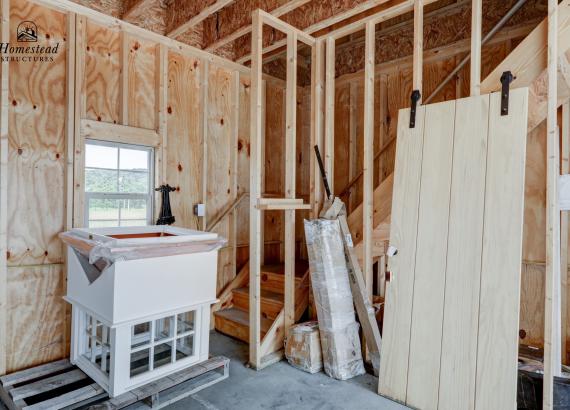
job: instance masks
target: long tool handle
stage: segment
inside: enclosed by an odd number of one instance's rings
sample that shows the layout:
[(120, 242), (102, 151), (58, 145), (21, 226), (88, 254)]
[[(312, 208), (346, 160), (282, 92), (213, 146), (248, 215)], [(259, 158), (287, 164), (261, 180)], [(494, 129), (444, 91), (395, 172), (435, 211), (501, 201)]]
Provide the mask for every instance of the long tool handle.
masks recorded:
[(331, 193), (327, 178), (322, 159), (318, 146), (319, 145), (315, 145), (314, 148), (316, 156), (324, 186), (327, 195), (327, 199), (330, 199), (331, 195)]

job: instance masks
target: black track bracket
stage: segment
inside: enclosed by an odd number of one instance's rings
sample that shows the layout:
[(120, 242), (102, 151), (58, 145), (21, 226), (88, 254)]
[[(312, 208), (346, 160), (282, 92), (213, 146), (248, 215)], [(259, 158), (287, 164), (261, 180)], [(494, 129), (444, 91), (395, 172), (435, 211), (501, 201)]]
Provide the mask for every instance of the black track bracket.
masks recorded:
[(409, 127), (411, 128), (415, 128), (417, 106), (419, 101), (421, 97), (421, 94), (419, 90), (413, 90), (411, 96), (411, 101), (410, 120)]
[(512, 71), (505, 71), (502, 75), (500, 80), (502, 85), (501, 98), (501, 116), (506, 116), (509, 112), (509, 102), (510, 84), (515, 78), (511, 72)]

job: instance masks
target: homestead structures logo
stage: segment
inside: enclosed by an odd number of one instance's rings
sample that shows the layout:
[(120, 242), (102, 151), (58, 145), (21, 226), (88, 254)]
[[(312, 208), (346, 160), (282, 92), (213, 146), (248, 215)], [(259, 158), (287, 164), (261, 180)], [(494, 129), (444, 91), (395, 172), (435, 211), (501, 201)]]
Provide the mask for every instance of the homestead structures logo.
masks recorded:
[[(17, 40), (17, 44), (9, 43), (0, 43), (0, 53), (1, 61), (20, 62), (53, 62), (59, 50), (59, 41), (53, 45), (42, 45), (39, 39), (39, 33), (37, 25), (31, 21), (22, 21), (17, 27), (16, 34)], [(50, 37), (46, 35), (47, 39)]]
[(37, 27), (35, 23), (30, 21), (22, 21), (17, 28), (17, 38), (18, 42), (37, 42), (38, 39), (37, 34)]

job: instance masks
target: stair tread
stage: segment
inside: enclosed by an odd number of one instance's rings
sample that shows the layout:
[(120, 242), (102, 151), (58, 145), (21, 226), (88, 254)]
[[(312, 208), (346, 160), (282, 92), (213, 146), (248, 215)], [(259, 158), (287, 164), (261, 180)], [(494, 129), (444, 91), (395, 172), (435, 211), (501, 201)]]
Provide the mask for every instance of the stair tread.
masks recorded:
[[(264, 299), (268, 299), (271, 301), (279, 303), (284, 303), (284, 295), (279, 293), (268, 290), (262, 288), (260, 294), (261, 298)], [(235, 293), (239, 293), (250, 296), (249, 295), (249, 287), (243, 287), (234, 290)]]
[[(236, 323), (245, 326), (249, 327), (249, 313), (243, 310), (233, 307), (235, 308), (230, 308), (221, 310), (214, 312), (214, 315)], [(273, 322), (272, 320), (262, 317), (261, 318), (261, 329), (262, 333), (267, 332), (270, 328)]]
[[(284, 264), (270, 264), (261, 266), (261, 273), (265, 273), (284, 274)], [(305, 261), (297, 261), (295, 265), (295, 277), (302, 277), (306, 272), (308, 268), (308, 263)]]

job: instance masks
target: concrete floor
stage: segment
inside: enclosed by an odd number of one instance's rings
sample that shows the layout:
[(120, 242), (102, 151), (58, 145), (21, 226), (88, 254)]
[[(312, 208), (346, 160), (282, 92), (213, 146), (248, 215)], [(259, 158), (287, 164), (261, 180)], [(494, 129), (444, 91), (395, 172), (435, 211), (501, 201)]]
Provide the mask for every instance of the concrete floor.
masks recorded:
[(311, 374), (299, 370), (282, 361), (258, 372), (245, 367), (248, 355), (248, 345), (213, 331), (210, 340), (210, 355), (223, 355), (230, 358), (230, 377), (223, 381), (174, 404), (167, 409), (231, 410), (282, 409), (313, 409), (342, 410), (349, 409), (402, 410), (407, 408), (377, 395), (377, 378), (367, 374), (347, 381), (338, 381), (327, 376), (323, 373)]
[[(367, 374), (347, 381), (338, 381), (327, 376), (323, 373), (311, 374), (299, 370), (282, 361), (258, 372), (245, 367), (248, 356), (248, 345), (213, 331), (210, 338), (210, 354), (214, 356), (223, 355), (230, 359), (230, 377), (168, 407), (171, 410), (233, 410), (286, 409), (304, 410), (308, 409), (345, 410), (403, 410), (408, 408), (375, 394), (377, 388), (377, 378)], [(0, 401), (0, 410), (6, 409)]]

